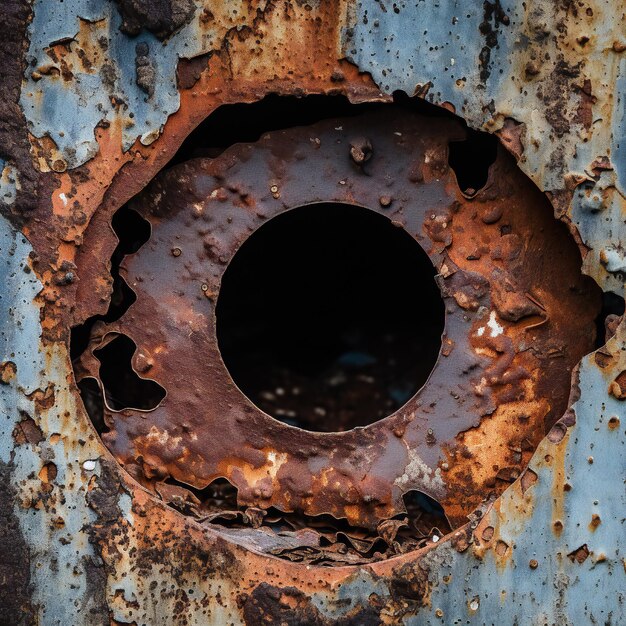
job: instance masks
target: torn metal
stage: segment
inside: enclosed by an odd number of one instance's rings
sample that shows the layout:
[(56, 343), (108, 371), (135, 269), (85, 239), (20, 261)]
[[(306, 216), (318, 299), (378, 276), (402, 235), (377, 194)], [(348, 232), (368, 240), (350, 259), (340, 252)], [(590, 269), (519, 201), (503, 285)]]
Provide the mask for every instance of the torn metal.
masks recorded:
[[(594, 347), (594, 321), (599, 311), (598, 290), (592, 280), (580, 274), (580, 254), (564, 228), (554, 220), (549, 204), (501, 149), (485, 186), (470, 197), (462, 193), (448, 161), (448, 143), (466, 138), (460, 124), (387, 108), (378, 113), (324, 122), (311, 127), (266, 134), (257, 144), (238, 144), (216, 159), (191, 160), (164, 172), (131, 205), (151, 223), (150, 242), (122, 262), (121, 273), (138, 298), (118, 321), (96, 326), (78, 375), (100, 379), (97, 351), (120, 334), (131, 339), (136, 347), (131, 363), (140, 377), (157, 381), (167, 394), (152, 412), (104, 407), (105, 443), (137, 480), (158, 490), (159, 482), (170, 478), (202, 490), (217, 478), (226, 478), (237, 488), (240, 505), (345, 518), (352, 525), (370, 528), (404, 511), (403, 494), (416, 489), (441, 502), (453, 525), (460, 525), (479, 504), (495, 496), (520, 475), (538, 442), (566, 408), (572, 367)], [(252, 404), (232, 382), (219, 353), (215, 331), (215, 307), (224, 270), (243, 241), (270, 218), (292, 208), (323, 202), (356, 204), (380, 212), (419, 241), (435, 265), (446, 311), (443, 351), (425, 386), (406, 405), (382, 421), (342, 433), (310, 433), (275, 421)], [(364, 164), (354, 160), (354, 138), (365, 137), (371, 154)], [(379, 200), (386, 193), (394, 202), (383, 207)], [(552, 271), (546, 271), (548, 248)]]

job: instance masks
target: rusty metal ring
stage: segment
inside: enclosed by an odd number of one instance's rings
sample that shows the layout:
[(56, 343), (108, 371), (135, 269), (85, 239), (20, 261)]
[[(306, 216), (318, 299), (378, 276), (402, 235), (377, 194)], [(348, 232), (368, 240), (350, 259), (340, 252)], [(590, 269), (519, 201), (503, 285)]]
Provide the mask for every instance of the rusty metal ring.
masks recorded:
[[(536, 446), (567, 406), (572, 368), (594, 346), (594, 320), (598, 311), (598, 289), (580, 272), (581, 256), (563, 225), (554, 220), (549, 202), (518, 169), (501, 147), (485, 187), (470, 198), (461, 193), (448, 162), (449, 143), (464, 140), (466, 131), (457, 120), (425, 117), (391, 108), (375, 113), (266, 134), (255, 144), (236, 144), (217, 158), (189, 160), (160, 174), (132, 205), (153, 227), (150, 241), (122, 263), (121, 271), (138, 298), (121, 319), (97, 330), (83, 359), (84, 376), (98, 377), (98, 364), (93, 354), (110, 333), (124, 333), (137, 344), (132, 366), (141, 376), (158, 381), (167, 391), (167, 396), (153, 412), (104, 410), (110, 429), (102, 438), (119, 461), (148, 484), (172, 478), (200, 489), (222, 476), (238, 488), (239, 504), (319, 515), (325, 513), (368, 528), (404, 510), (402, 495), (416, 489), (440, 501), (455, 526), (486, 498), (497, 496), (522, 471)], [(276, 421), (258, 408), (236, 388), (219, 354), (215, 331), (215, 305), (223, 272), (242, 243), (266, 221), (291, 208), (322, 202), (350, 203), (381, 213), (411, 234), (422, 245), (435, 265), (446, 311), (445, 333), (441, 355), (427, 383), (404, 407), (375, 424), (341, 433), (310, 433)], [(355, 153), (355, 138), (366, 137), (369, 150)], [(393, 198), (393, 203), (380, 203), (381, 196)]]

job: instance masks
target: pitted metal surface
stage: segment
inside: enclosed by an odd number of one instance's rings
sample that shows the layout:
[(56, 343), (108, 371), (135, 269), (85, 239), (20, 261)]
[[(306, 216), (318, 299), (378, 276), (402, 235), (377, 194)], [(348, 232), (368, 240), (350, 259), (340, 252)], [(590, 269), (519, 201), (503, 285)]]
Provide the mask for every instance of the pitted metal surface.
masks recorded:
[[(623, 465), (626, 330), (612, 321), (614, 336), (605, 347), (584, 358), (573, 384), (569, 411), (539, 444), (525, 471), (487, 508), (437, 544), (373, 564), (336, 568), (309, 567), (258, 553), (239, 534), (205, 525), (172, 509), (122, 469), (93, 429), (76, 391), (68, 351), (69, 327), (108, 309), (111, 288), (110, 259), (117, 242), (110, 225), (112, 214), (156, 175), (194, 128), (221, 104), (257, 101), (265, 95), (345, 94), (352, 102), (389, 100), (395, 91), (420, 96), (463, 117), (471, 127), (495, 133), (539, 189), (549, 197), (556, 216), (567, 224), (583, 255), (583, 269), (605, 290), (624, 295), (624, 98), (626, 67), (623, 8), (616, 2), (387, 3), (383, 2), (239, 3), (161, 2), (149, 16), (138, 3), (6, 1), (2, 31), (0, 223), (2, 264), (0, 413), (3, 526), (0, 537), (0, 616), (12, 623), (134, 623), (138, 624), (389, 623), (624, 623)], [(537, 372), (536, 384), (554, 384)], [(545, 275), (554, 272), (550, 250)]]
[[(155, 487), (168, 476), (201, 490), (220, 477), (237, 486), (240, 505), (346, 518), (351, 525), (371, 527), (405, 510), (402, 495), (416, 489), (440, 501), (454, 525), (463, 523), (474, 509), (519, 476), (540, 439), (565, 410), (572, 367), (593, 347), (599, 300), (594, 282), (580, 274), (580, 253), (562, 225), (554, 220), (549, 204), (523, 176), (503, 149), (491, 168), (486, 187), (465, 198), (448, 163), (448, 143), (466, 138), (462, 127), (454, 121), (427, 118), (392, 108), (350, 119), (331, 120), (311, 127), (267, 134), (256, 144), (238, 144), (214, 160), (191, 160), (165, 172), (131, 205), (151, 223), (152, 237), (145, 246), (122, 262), (121, 272), (138, 299), (118, 321), (97, 327), (83, 366), (86, 373), (98, 379), (100, 367), (96, 352), (121, 333), (137, 345), (132, 364), (140, 376), (156, 380), (168, 394), (152, 412), (104, 409), (109, 431), (103, 437), (116, 457), (142, 481)], [(306, 432), (275, 421), (257, 409), (234, 385), (220, 358), (215, 333), (215, 308), (224, 269), (243, 241), (266, 221), (288, 209), (322, 202), (350, 203), (378, 211), (420, 241), (435, 266), (446, 309), (444, 349), (425, 387), (406, 405), (379, 423), (337, 434)], [(361, 136), (373, 150), (367, 162), (357, 165), (351, 152)], [(545, 252), (551, 250), (551, 272), (546, 271)], [(381, 206), (380, 196), (392, 197), (392, 206)]]

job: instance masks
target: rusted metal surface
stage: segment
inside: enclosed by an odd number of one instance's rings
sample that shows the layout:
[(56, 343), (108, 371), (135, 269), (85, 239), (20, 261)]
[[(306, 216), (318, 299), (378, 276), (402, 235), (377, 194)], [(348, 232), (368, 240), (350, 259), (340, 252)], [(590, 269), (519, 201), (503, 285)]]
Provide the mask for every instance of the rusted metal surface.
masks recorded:
[[(501, 149), (484, 188), (470, 198), (465, 198), (447, 161), (449, 142), (465, 139), (461, 124), (388, 109), (356, 118), (332, 120), (311, 127), (267, 134), (256, 144), (239, 144), (213, 160), (192, 160), (163, 173), (131, 206), (151, 222), (152, 237), (145, 246), (122, 262), (121, 273), (138, 298), (120, 320), (97, 327), (83, 367), (86, 374), (98, 379), (101, 362), (92, 354), (121, 333), (134, 341), (133, 367), (143, 377), (157, 381), (168, 394), (152, 412), (105, 409), (105, 421), (111, 430), (102, 437), (119, 461), (139, 480), (154, 487), (169, 477), (202, 490), (217, 478), (226, 478), (237, 487), (240, 505), (346, 518), (351, 525), (370, 527), (403, 511), (403, 493), (419, 490), (440, 501), (454, 525), (459, 525), (482, 501), (498, 494), (521, 473), (538, 442), (566, 408), (572, 367), (593, 347), (599, 293), (592, 280), (580, 274), (580, 253), (562, 225), (554, 220), (550, 206)], [(382, 213), (421, 242), (435, 265), (446, 307), (444, 350), (426, 385), (406, 405), (382, 421), (343, 433), (311, 433), (277, 422), (258, 409), (234, 385), (220, 358), (215, 333), (215, 308), (225, 267), (243, 241), (271, 217), (298, 206), (330, 201), (360, 205)], [(365, 164), (357, 164), (351, 152), (357, 138), (366, 136), (372, 154)], [(379, 198), (387, 193), (393, 200), (391, 207), (382, 207)]]
[[(1, 356), (2, 566), (0, 617), (10, 623), (371, 623), (452, 623), (456, 620), (549, 623), (624, 622), (622, 538), (625, 338), (623, 323), (607, 347), (584, 359), (572, 396), (573, 408), (539, 445), (528, 469), (482, 514), (436, 545), (364, 567), (310, 568), (250, 551), (236, 534), (203, 526), (171, 509), (124, 472), (95, 433), (77, 394), (67, 350), (69, 327), (107, 309), (111, 282), (109, 262), (117, 241), (109, 226), (112, 214), (158, 173), (192, 129), (222, 103), (259, 100), (265, 94), (343, 93), (353, 101), (386, 101), (395, 90), (418, 94), (461, 115), (471, 126), (496, 133), (527, 174), (551, 200), (556, 216), (568, 224), (584, 255), (584, 269), (606, 291), (624, 294), (624, 94), (626, 67), (623, 12), (616, 2), (446, 3), (218, 3), (211, 7), (163, 1), (151, 17), (129, 4), (67, 1), (60, 3), (9, 1), (4, 3), (1, 160), (2, 242)], [(540, 385), (555, 383), (538, 372), (530, 379)], [(553, 281), (552, 265), (540, 279)], [(400, 505), (390, 493), (387, 507)]]

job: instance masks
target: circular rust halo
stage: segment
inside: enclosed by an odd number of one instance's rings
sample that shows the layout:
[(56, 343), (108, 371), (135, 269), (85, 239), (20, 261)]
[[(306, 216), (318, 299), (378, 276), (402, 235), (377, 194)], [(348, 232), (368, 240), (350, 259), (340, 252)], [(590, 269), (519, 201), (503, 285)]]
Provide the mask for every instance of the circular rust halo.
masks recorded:
[[(449, 142), (464, 140), (466, 131), (456, 120), (425, 117), (391, 108), (380, 112), (267, 134), (254, 144), (237, 144), (215, 159), (192, 159), (160, 174), (132, 205), (152, 225), (152, 237), (137, 253), (125, 259), (120, 271), (138, 299), (118, 321), (98, 331), (87, 354), (93, 353), (105, 332), (125, 333), (137, 346), (132, 365), (141, 377), (154, 379), (166, 389), (167, 397), (148, 415), (130, 409), (104, 416), (111, 429), (102, 436), (118, 460), (148, 484), (172, 478), (200, 489), (222, 476), (238, 488), (239, 504), (316, 515), (325, 513), (370, 528), (404, 510), (402, 495), (416, 489), (440, 501), (455, 526), (486, 498), (494, 497), (519, 475), (540, 439), (567, 407), (571, 371), (579, 359), (593, 348), (593, 327), (599, 304), (594, 284), (580, 273), (580, 254), (561, 223), (555, 222), (549, 202), (518, 170), (510, 157), (500, 148), (485, 187), (469, 198), (461, 193), (448, 163)], [(225, 268), (241, 244), (267, 220), (290, 209), (322, 202), (353, 204), (385, 215), (415, 237), (435, 265), (447, 315), (441, 354), (427, 383), (406, 405), (381, 421), (343, 433), (308, 432), (286, 425), (262, 412), (235, 386), (219, 354), (215, 333), (215, 303)], [(83, 358), (85, 373), (97, 377), (96, 361)]]

